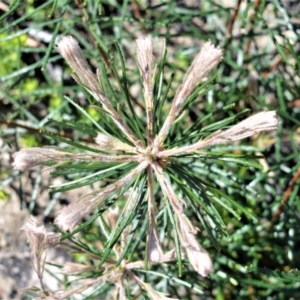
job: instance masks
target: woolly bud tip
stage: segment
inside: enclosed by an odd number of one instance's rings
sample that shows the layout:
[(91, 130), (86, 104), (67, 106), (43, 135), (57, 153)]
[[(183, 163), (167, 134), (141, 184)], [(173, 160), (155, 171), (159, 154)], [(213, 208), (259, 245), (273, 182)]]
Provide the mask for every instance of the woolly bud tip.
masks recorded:
[(75, 73), (73, 77), (76, 81), (92, 91), (98, 91), (99, 89), (97, 81), (88, 64), (82, 53), (77, 41), (71, 36), (64, 36), (56, 43), (56, 49), (64, 58), (69, 64)]
[(209, 145), (213, 145), (217, 144), (226, 143), (233, 141), (235, 141), (249, 137), (257, 133), (264, 131), (268, 131), (275, 130), (279, 123), (277, 116), (275, 111), (271, 111), (267, 112), (261, 112), (250, 117), (246, 119), (235, 125), (229, 129), (216, 134), (211, 139)]
[(137, 58), (140, 71), (143, 78), (146, 84), (150, 85), (151, 73), (151, 66), (153, 58), (152, 51), (153, 53), (153, 40), (149, 37), (145, 37), (147, 38), (140, 38), (136, 40)]
[(49, 148), (30, 148), (26, 149), (23, 149), (13, 154), (14, 161), (12, 165), (14, 169), (15, 170), (19, 170), (23, 171), (27, 169), (44, 163), (53, 160), (53, 158), (57, 152), (56, 150)]
[(135, 149), (129, 145), (122, 142), (116, 139), (114, 139), (102, 133), (98, 132), (95, 141), (102, 149), (109, 150), (118, 150), (128, 152), (135, 152)]

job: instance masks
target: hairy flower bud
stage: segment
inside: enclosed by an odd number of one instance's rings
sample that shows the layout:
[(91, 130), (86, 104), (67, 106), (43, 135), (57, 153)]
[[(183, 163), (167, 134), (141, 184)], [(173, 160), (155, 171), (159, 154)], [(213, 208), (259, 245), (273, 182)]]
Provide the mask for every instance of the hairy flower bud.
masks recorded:
[(88, 64), (85, 58), (82, 53), (77, 41), (71, 36), (63, 36), (61, 40), (57, 42), (56, 47), (57, 50), (66, 60), (68, 62), (75, 73), (73, 75), (76, 80), (87, 88), (93, 91), (99, 89), (97, 81)]
[(277, 127), (279, 122), (275, 111), (271, 111), (267, 112), (261, 112), (250, 117), (246, 119), (235, 125), (229, 129), (215, 134), (211, 139), (210, 145), (225, 143), (231, 142), (232, 141), (236, 141), (253, 135), (262, 131), (268, 131), (275, 130)]
[(45, 163), (54, 159), (54, 156), (57, 156), (58, 152), (59, 151), (54, 148), (47, 147), (43, 148), (31, 148), (23, 149), (13, 154), (14, 161), (12, 165), (15, 170), (19, 170), (23, 171), (29, 168)]
[(184, 77), (182, 84), (178, 88), (172, 104), (172, 106), (168, 116), (165, 121), (158, 135), (154, 141), (154, 151), (157, 152), (160, 146), (164, 141), (170, 129), (173, 124), (175, 119), (180, 113), (185, 102), (187, 98), (191, 93), (197, 84), (206, 79), (206, 77), (211, 70), (221, 61), (222, 57), (222, 51), (220, 48), (216, 47), (210, 42), (206, 42), (201, 49), (194, 59), (191, 65), (187, 71)]
[(102, 149), (107, 150), (116, 150), (134, 153), (135, 152), (136, 152), (135, 148), (116, 139), (114, 139), (102, 133), (98, 132), (95, 141)]

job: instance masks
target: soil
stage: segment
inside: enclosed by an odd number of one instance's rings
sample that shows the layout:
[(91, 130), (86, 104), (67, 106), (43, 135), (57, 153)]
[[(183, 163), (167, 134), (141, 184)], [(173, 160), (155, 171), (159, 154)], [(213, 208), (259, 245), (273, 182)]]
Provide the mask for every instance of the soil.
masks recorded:
[[(32, 199), (32, 194), (35, 189), (36, 179), (40, 174), (40, 169), (20, 174), (16, 171), (8, 178), (15, 179), (8, 184), (7, 180), (2, 180), (2, 187), (0, 189), (6, 197), (0, 200), (0, 299), (6, 300), (13, 299), (30, 299), (25, 295), (30, 293), (33, 297), (33, 293), (25, 290), (29, 287), (40, 287), (39, 281), (31, 263), (31, 251), (26, 239), (26, 235), (20, 228), (30, 219), (30, 214), (28, 208)], [(43, 173), (42, 180), (37, 190), (37, 197), (33, 212), (41, 223), (46, 225), (47, 230), (52, 231), (51, 225), (54, 215), (54, 211), (52, 211), (46, 216), (42, 214), (50, 201), (50, 196), (48, 192), (48, 186), (52, 179), (49, 175)], [(44, 274), (44, 283), (47, 288), (54, 290), (59, 288), (59, 281), (49, 274), (49, 271), (59, 276), (58, 269), (47, 265)], [(70, 259), (67, 253), (59, 249), (50, 249), (47, 253), (47, 259), (55, 263), (62, 265), (65, 261)], [(3, 150), (4, 144), (0, 140), (0, 152), (1, 178), (5, 172), (11, 170), (11, 154)], [(58, 202), (55, 208), (59, 209), (62, 205)]]

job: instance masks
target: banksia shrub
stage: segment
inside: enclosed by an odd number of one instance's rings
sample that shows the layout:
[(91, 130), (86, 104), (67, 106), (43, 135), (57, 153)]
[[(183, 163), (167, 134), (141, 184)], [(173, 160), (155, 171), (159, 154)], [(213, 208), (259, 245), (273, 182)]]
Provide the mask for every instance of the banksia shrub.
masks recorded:
[[(165, 79), (166, 49), (160, 61), (156, 62), (153, 52), (153, 40), (148, 37), (136, 40), (137, 61), (141, 78), (144, 101), (133, 99), (127, 85), (125, 64), (121, 50), (117, 47), (121, 60), (121, 72), (112, 63), (111, 68), (116, 80), (108, 78), (105, 67), (94, 75), (76, 40), (70, 36), (65, 36), (57, 44), (57, 49), (73, 70), (73, 78), (83, 87), (92, 106), (101, 115), (100, 122), (96, 120), (70, 98), (65, 98), (90, 119), (92, 126), (79, 127), (75, 122), (72, 127), (94, 138), (95, 144), (91, 146), (60, 138), (68, 147), (49, 147), (24, 149), (14, 154), (14, 168), (21, 171), (41, 164), (50, 167), (54, 175), (77, 175), (73, 181), (50, 187), (53, 192), (70, 190), (105, 180), (111, 182), (88, 195), (75, 199), (58, 213), (54, 222), (61, 231), (59, 242), (80, 253), (93, 263), (83, 264), (70, 262), (63, 267), (62, 273), (76, 276), (80, 279), (70, 291), (46, 291), (41, 283), (43, 295), (64, 299), (72, 294), (87, 292), (96, 297), (104, 293), (116, 299), (126, 299), (137, 297), (143, 293), (154, 299), (168, 299), (165, 294), (147, 283), (145, 274), (164, 277), (164, 271), (154, 272), (153, 269), (176, 267), (179, 278), (191, 267), (200, 276), (207, 277), (213, 270), (213, 262), (200, 241), (205, 239), (199, 234), (203, 228), (217, 250), (219, 237), (226, 234), (226, 225), (218, 209), (225, 209), (238, 219), (242, 213), (253, 219), (248, 211), (233, 198), (222, 191), (222, 184), (209, 174), (210, 166), (214, 166), (214, 172), (224, 177), (224, 163), (230, 164), (234, 163), (253, 168), (260, 167), (254, 154), (232, 153), (224, 150), (220, 145), (235, 144), (240, 140), (262, 132), (277, 129), (278, 122), (275, 111), (264, 111), (240, 120), (250, 110), (207, 124), (213, 115), (229, 109), (230, 105), (216, 111), (193, 122), (186, 117), (188, 111), (202, 101), (202, 95), (214, 88), (215, 76), (209, 77), (211, 72), (222, 59), (222, 50), (207, 41), (192, 62), (170, 102), (168, 100), (173, 78)], [(81, 243), (79, 232), (96, 225), (97, 219), (101, 233), (97, 236), (101, 246), (97, 248)], [(188, 282), (172, 277), (176, 284), (192, 288)], [(107, 284), (105, 292), (97, 287)], [(42, 263), (35, 263), (40, 273)], [(201, 289), (195, 286), (193, 291), (201, 293)], [(114, 80), (118, 85), (117, 89), (113, 84)], [(36, 260), (43, 257), (35, 255)]]

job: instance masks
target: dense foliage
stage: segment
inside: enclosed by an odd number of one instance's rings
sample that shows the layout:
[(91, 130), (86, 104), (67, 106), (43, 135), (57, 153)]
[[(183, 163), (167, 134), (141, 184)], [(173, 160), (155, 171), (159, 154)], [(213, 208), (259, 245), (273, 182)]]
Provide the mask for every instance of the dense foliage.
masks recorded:
[[(8, 7), (3, 2), (0, 35), (0, 67), (1, 93), (0, 112), (2, 151), (12, 153), (21, 148), (51, 145), (66, 149), (74, 154), (95, 149), (95, 153), (101, 152), (94, 141), (100, 128), (127, 143), (126, 136), (118, 130), (105, 111), (91, 95), (71, 77), (71, 70), (54, 47), (60, 36), (70, 35), (78, 40), (85, 56), (93, 70), (99, 69), (99, 80), (103, 92), (126, 123), (145, 143), (147, 118), (143, 98), (143, 85), (136, 60), (135, 41), (140, 36), (151, 36), (155, 44), (154, 54), (156, 65), (153, 88), (156, 119), (152, 126), (156, 135), (170, 110), (175, 93), (193, 59), (207, 40), (222, 48), (223, 58), (207, 81), (197, 86), (177, 118), (164, 144), (164, 148), (177, 147), (208, 138), (212, 133), (224, 130), (255, 113), (276, 110), (280, 122), (277, 131), (261, 133), (242, 141), (217, 145), (192, 157), (184, 156), (168, 161), (169, 179), (177, 193), (187, 202), (186, 216), (200, 231), (196, 237), (212, 258), (215, 270), (206, 278), (199, 276), (185, 259), (166, 264), (147, 265), (145, 254), (147, 227), (144, 216), (148, 214), (145, 202), (148, 184), (144, 174), (133, 182), (134, 192), (139, 195), (133, 205), (134, 215), (125, 210), (129, 185), (116, 197), (123, 212), (120, 221), (120, 229), (111, 234), (108, 217), (100, 215), (117, 200), (109, 198), (93, 217), (94, 223), (89, 218), (76, 230), (77, 236), (63, 233), (63, 239), (73, 243), (74, 261), (80, 263), (85, 255), (99, 267), (106, 258), (113, 259), (110, 252), (116, 244), (124, 228), (130, 223), (132, 230), (127, 244), (122, 246), (118, 264), (123, 256), (129, 261), (146, 260), (145, 265), (132, 273), (158, 291), (183, 299), (297, 299), (299, 295), (299, 213), (300, 209), (299, 192), (299, 93), (300, 89), (299, 66), (299, 11), (287, 1), (239, 1), (228, 4), (217, 1), (165, 1), (12, 1)], [(89, 186), (92, 192), (125, 176), (135, 168), (133, 163), (124, 163), (117, 169), (113, 163), (104, 167), (102, 162), (87, 164), (81, 161), (58, 163), (47, 161), (53, 176), (63, 177), (65, 183), (58, 186), (51, 186), (51, 206), (46, 207), (50, 220), (54, 221), (54, 214), (49, 213), (58, 203), (60, 193), (82, 186)], [(176, 223), (164, 194), (154, 185), (155, 196), (159, 208), (157, 222), (161, 229), (157, 237), (173, 236), (168, 247), (181, 251), (175, 233)], [(38, 194), (33, 189), (31, 197), (20, 197), (21, 206), (36, 215), (40, 214)], [(112, 281), (105, 281), (85, 299), (95, 299), (107, 295), (112, 288)], [(1, 169), (3, 181), (2, 188), (23, 175), (11, 170)], [(126, 297), (152, 297), (146, 286), (139, 292), (126, 287)], [(90, 278), (106, 274), (100, 269), (81, 276)], [(42, 184), (40, 169), (33, 179), (35, 187)]]

